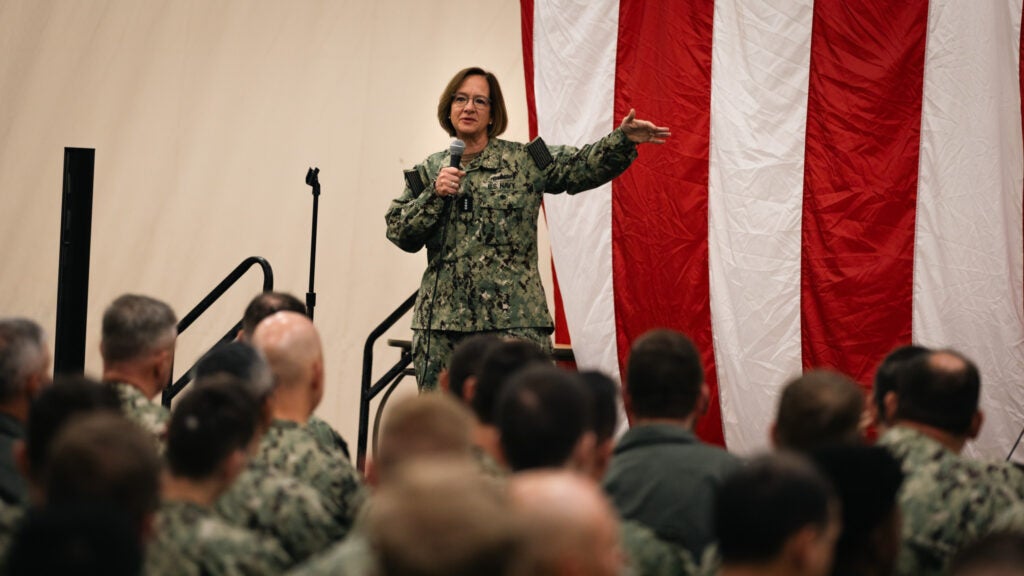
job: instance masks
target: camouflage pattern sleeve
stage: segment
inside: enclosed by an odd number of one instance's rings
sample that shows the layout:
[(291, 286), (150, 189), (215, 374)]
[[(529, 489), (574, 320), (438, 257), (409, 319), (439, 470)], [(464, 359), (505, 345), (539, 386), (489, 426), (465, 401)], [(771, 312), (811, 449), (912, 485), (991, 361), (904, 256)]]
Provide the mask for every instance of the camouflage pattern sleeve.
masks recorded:
[(150, 400), (138, 389), (128, 383), (115, 383), (113, 385), (120, 399), (124, 415), (138, 424), (153, 435), (162, 450), (166, 434), (166, 429), (170, 414), (168, 410), (161, 405)]
[(407, 184), (401, 196), (393, 201), (385, 215), (388, 239), (405, 251), (414, 253), (420, 250), (435, 231), (441, 218), (444, 202), (435, 192), (433, 181), (441, 167), (437, 153), (423, 165), (419, 165), (416, 169), (424, 185), (424, 190), (417, 195)]
[(611, 180), (626, 170), (637, 156), (636, 145), (630, 141), (620, 129), (616, 129), (610, 134), (594, 143), (586, 145), (578, 149), (570, 146), (548, 146), (555, 161), (544, 170), (546, 183), (544, 192), (553, 193), (567, 192), (573, 194), (594, 188)]
[(678, 548), (657, 538), (653, 531), (639, 523), (632, 521), (623, 521), (620, 530), (623, 547), (627, 555), (627, 564), (630, 569), (630, 574), (637, 576), (692, 576), (696, 574), (696, 568), (687, 551)]
[(351, 457), (347, 443), (336, 430), (325, 421), (315, 415), (310, 417), (306, 425), (307, 430), (311, 433), (320, 445), (327, 451), (339, 451), (343, 454), (345, 458), (351, 461)]

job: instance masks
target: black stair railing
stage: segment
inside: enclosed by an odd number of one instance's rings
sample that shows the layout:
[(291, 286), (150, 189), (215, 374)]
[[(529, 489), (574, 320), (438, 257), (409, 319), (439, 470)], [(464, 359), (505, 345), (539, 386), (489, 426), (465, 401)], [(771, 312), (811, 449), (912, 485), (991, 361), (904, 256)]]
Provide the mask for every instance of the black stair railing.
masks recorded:
[(410, 373), (407, 369), (412, 362), (411, 349), (407, 346), (399, 346), (400, 358), (383, 376), (374, 382), (372, 378), (374, 344), (413, 307), (417, 295), (415, 291), (380, 324), (370, 333), (364, 346), (357, 447), (357, 466), (360, 471), (364, 471), (369, 431), (370, 406), (373, 399), (387, 389), (377, 411), (375, 426), (379, 421), (385, 404), (393, 391), (405, 376)]
[[(273, 272), (268, 260), (258, 256), (253, 256), (245, 259), (221, 281), (218, 285), (178, 322), (177, 331), (179, 336), (189, 327), (254, 266), (259, 266), (263, 274), (263, 292), (273, 290)], [(178, 394), (191, 382), (193, 364), (178, 380), (168, 385), (162, 393), (162, 404), (169, 408), (174, 397)], [(241, 319), (214, 345), (229, 341), (235, 338), (241, 326)]]

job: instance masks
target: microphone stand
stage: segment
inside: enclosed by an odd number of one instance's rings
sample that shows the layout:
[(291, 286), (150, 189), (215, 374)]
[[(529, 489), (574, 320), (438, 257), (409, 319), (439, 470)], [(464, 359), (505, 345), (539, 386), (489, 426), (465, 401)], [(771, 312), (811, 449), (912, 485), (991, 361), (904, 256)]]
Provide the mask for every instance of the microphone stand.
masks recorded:
[(306, 296), (306, 305), (308, 316), (312, 320), (314, 316), (314, 310), (316, 303), (316, 294), (314, 290), (317, 235), (318, 211), (318, 204), (320, 193), (320, 184), (318, 180), (319, 168), (309, 168), (305, 179), (305, 183), (312, 187), (313, 203), (310, 260), (309, 287)]

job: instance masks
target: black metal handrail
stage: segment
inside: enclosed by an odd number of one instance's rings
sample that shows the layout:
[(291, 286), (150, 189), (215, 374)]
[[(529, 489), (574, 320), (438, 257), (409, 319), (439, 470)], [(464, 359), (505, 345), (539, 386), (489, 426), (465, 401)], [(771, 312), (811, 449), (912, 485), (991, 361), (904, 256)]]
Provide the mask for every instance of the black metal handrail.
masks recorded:
[(368, 439), (370, 405), (373, 399), (386, 388), (391, 387), (386, 396), (390, 396), (390, 392), (405, 377), (406, 369), (412, 362), (412, 355), (410, 350), (402, 348), (399, 360), (380, 378), (372, 383), (373, 350), (375, 342), (413, 307), (418, 292), (414, 292), (380, 324), (370, 333), (364, 346), (360, 401), (359, 422), (357, 445), (357, 466), (360, 471), (364, 471)]
[[(258, 256), (253, 256), (245, 259), (228, 274), (218, 285), (177, 323), (177, 332), (179, 336), (188, 328), (222, 296), (243, 276), (254, 266), (259, 266), (263, 273), (263, 292), (273, 290), (273, 272), (268, 260)], [(179, 379), (165, 388), (162, 395), (162, 404), (169, 408), (173, 398), (185, 388), (191, 381), (193, 364)], [(240, 320), (214, 345), (232, 340), (236, 335), (241, 326)]]

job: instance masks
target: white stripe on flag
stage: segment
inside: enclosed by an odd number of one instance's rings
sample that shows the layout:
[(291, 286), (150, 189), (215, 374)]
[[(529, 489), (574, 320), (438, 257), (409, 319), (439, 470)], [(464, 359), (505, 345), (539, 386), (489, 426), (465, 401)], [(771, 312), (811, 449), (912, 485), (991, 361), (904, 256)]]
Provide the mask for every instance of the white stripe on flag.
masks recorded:
[(922, 122), (921, 163), (917, 206), (913, 322), (914, 339), (926, 345), (956, 348), (977, 362), (982, 374), (982, 406), (988, 417), (977, 442), (967, 449), (970, 455), (1004, 459), (1024, 422), (1024, 351), (1022, 232), (1022, 135), (1018, 72), (1021, 2), (963, 2), (959, 0), (931, 0), (929, 16)]
[(730, 450), (747, 453), (765, 448), (778, 396), (787, 379), (801, 373), (800, 305), (801, 237), (805, 134), (814, 0), (777, 3), (720, 0), (715, 4), (714, 39), (712, 46), (711, 135), (709, 187), (709, 235), (711, 310), (724, 433)]

